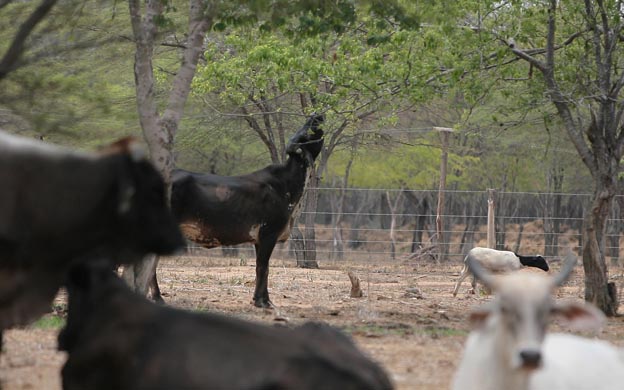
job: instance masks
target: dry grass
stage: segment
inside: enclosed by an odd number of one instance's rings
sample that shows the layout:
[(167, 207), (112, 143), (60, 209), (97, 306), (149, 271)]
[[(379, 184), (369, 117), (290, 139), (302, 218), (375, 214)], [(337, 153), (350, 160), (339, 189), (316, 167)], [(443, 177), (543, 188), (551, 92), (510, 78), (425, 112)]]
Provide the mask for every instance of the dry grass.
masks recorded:
[[(254, 286), (254, 265), (252, 261), (242, 265), (239, 259), (212, 259), (201, 257), (181, 257), (163, 260), (159, 272), (162, 290), (168, 303), (174, 306), (197, 311), (213, 311), (267, 324), (286, 320), (290, 325), (309, 321), (323, 321), (343, 329), (350, 334), (361, 348), (386, 367), (398, 389), (439, 389), (448, 388), (461, 353), (463, 343), (469, 330), (466, 319), (469, 308), (489, 298), (465, 294), (470, 284), (465, 282), (456, 299), (451, 296), (452, 287), (461, 267), (458, 263), (437, 267), (432, 264), (410, 264), (403, 262), (370, 263), (350, 261), (320, 263), (322, 269), (314, 270), (295, 268), (290, 261), (272, 260), (270, 279), (270, 295), (278, 309), (274, 312), (255, 308), (250, 304)], [(58, 325), (39, 324), (26, 329), (12, 330), (5, 333), (5, 351), (0, 363), (0, 372), (5, 390), (20, 389), (60, 389), (59, 372), (65, 358), (63, 354), (55, 351)], [(624, 346), (624, 318), (609, 319), (608, 325), (597, 336)], [(559, 298), (582, 299), (582, 268), (578, 267), (571, 281), (556, 293)], [(347, 274), (350, 270), (360, 278), (364, 298), (350, 298), (351, 283)], [(610, 271), (622, 290), (622, 269)], [(66, 297), (61, 293), (55, 302), (62, 307)]]

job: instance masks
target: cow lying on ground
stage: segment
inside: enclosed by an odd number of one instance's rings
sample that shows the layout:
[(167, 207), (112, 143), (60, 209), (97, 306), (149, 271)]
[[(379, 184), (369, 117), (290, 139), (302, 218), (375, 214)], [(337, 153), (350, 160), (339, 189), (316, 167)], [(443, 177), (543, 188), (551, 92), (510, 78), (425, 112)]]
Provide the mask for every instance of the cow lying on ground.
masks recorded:
[(168, 254), (184, 246), (184, 240), (165, 202), (163, 180), (151, 164), (138, 153), (138, 146), (130, 139), (121, 140), (98, 153), (83, 153), (16, 136), (0, 131), (0, 332), (12, 326), (26, 323), (47, 311), (57, 291), (66, 278), (65, 273), (71, 264), (98, 255), (106, 255), (125, 263), (136, 262), (148, 253)]
[(621, 389), (624, 382), (624, 351), (604, 341), (585, 338), (569, 334), (545, 333), (551, 316), (558, 315), (568, 320), (571, 324), (588, 327), (600, 327), (604, 321), (604, 315), (594, 306), (584, 303), (554, 301), (551, 295), (553, 290), (562, 284), (569, 276), (576, 262), (576, 256), (570, 254), (560, 272), (552, 278), (545, 274), (525, 273), (513, 273), (497, 277), (490, 274), (477, 262), (470, 259), (468, 263), (481, 282), (496, 293), (492, 301), (472, 312), (471, 319), (475, 327), (468, 338), (462, 360), (458, 368), (453, 385), (453, 390), (499, 390), (503, 389), (524, 390), (612, 390)]
[[(303, 193), (315, 159), (321, 151), (323, 143), (323, 131), (319, 127), (323, 120), (322, 115), (312, 115), (301, 129), (292, 136), (286, 150), (288, 158), (285, 164), (275, 164), (246, 175), (231, 177), (196, 173), (180, 170), (173, 171), (172, 200), (172, 211), (187, 238), (207, 248), (251, 242), (255, 245), (256, 255), (256, 284), (253, 300), (256, 307), (271, 307), (268, 290), (269, 260), (275, 245), (288, 239), (292, 225), (298, 214)], [(153, 300), (162, 301), (154, 272), (151, 286)]]
[[(531, 256), (525, 256), (519, 255), (511, 251), (504, 251), (483, 247), (475, 247), (470, 250), (464, 260), (464, 266), (454, 287), (453, 295), (455, 297), (461, 284), (466, 277), (471, 274), (468, 264), (469, 260), (477, 262), (484, 268), (490, 272), (497, 273), (505, 273), (518, 270), (524, 267), (535, 267), (547, 272), (549, 268), (547, 263), (543, 257), (539, 255)], [(473, 274), (472, 285), (472, 293), (476, 291), (477, 278)]]
[(66, 326), (59, 335), (59, 349), (68, 351), (68, 358), (61, 372), (64, 390), (81, 389), (151, 390), (192, 389), (390, 389), (392, 385), (385, 373), (379, 366), (363, 355), (344, 334), (326, 325), (310, 323), (293, 329), (267, 326), (214, 314), (189, 312), (156, 304), (135, 293), (104, 264), (98, 267), (93, 262), (72, 268), (67, 285), (68, 295), (68, 314)]

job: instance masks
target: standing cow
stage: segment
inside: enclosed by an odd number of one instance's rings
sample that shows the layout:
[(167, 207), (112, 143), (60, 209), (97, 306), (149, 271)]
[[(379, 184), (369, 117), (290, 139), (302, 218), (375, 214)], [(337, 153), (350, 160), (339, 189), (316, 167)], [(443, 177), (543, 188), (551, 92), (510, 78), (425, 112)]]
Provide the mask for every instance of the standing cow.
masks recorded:
[(121, 263), (135, 263), (148, 253), (169, 254), (183, 247), (184, 239), (166, 204), (163, 180), (148, 160), (144, 158), (138, 145), (131, 139), (124, 139), (97, 153), (78, 152), (38, 141), (22, 138), (0, 131), (0, 332), (12, 326), (24, 324), (47, 311), (70, 266), (95, 256), (105, 255)]
[[(315, 160), (321, 151), (323, 144), (323, 130), (319, 128), (324, 116), (313, 114), (299, 131), (292, 136), (287, 146), (288, 160), (283, 164), (274, 164), (252, 173), (239, 176), (223, 176), (196, 173), (180, 170), (173, 171), (172, 202), (172, 211), (186, 237), (204, 247), (211, 248), (223, 245), (231, 245), (249, 242), (255, 244), (256, 256), (256, 285), (253, 299), (256, 307), (271, 307), (268, 291), (268, 282), (269, 260), (276, 243), (287, 241), (294, 221), (297, 217), (301, 207), (300, 203)], [(152, 280), (153, 298), (157, 301), (161, 299), (155, 275)]]

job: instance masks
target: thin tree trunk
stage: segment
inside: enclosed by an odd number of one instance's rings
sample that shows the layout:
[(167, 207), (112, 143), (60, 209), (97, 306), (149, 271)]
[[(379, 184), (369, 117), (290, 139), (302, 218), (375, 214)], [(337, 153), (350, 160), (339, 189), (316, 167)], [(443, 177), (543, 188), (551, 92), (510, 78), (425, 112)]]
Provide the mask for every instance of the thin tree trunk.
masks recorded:
[(289, 243), (295, 254), (296, 262), (297, 267), (305, 267), (305, 253), (304, 238), (302, 233), (298, 226), (294, 226), (291, 232)]
[(342, 237), (342, 227), (341, 227), (343, 218), (344, 204), (346, 193), (346, 189), (348, 185), (349, 177), (354, 155), (352, 153), (350, 160), (349, 160), (345, 169), (345, 173), (340, 190), (333, 227), (333, 240), (332, 255), (339, 259), (342, 259), (344, 254), (344, 245)]
[(313, 166), (310, 180), (306, 192), (305, 221), (304, 240), (303, 263), (297, 265), (304, 268), (319, 268), (316, 258), (315, 222), (315, 218), (317, 209), (318, 193), (317, 189), (319, 180), (316, 173), (316, 170)]
[(513, 250), (515, 253), (519, 253), (520, 251), (523, 233), (524, 228), (524, 224), (522, 221), (519, 223), (518, 236)]
[(371, 197), (369, 191), (365, 192), (360, 191), (355, 194), (358, 196), (357, 201), (353, 202), (358, 206), (354, 212), (355, 215), (351, 223), (351, 229), (349, 233), (348, 244), (349, 248), (356, 249), (362, 244), (362, 240), (360, 240), (360, 235), (361, 229), (367, 224), (362, 222), (363, 216), (363, 210), (371, 207)]
[(544, 255), (549, 257), (558, 255), (558, 239), (560, 223), (559, 219), (561, 204), (561, 197), (560, 193), (562, 189), (563, 181), (563, 168), (559, 167), (551, 167), (547, 175), (547, 184), (548, 190), (553, 193), (545, 194), (545, 201), (542, 203), (544, 219)]
[[(170, 198), (171, 184), (171, 173), (174, 164), (173, 153), (174, 141), (195, 72), (196, 66), (203, 51), (203, 43), (205, 34), (212, 24), (212, 10), (206, 9), (202, 0), (190, 0), (189, 5), (189, 28), (186, 46), (183, 53), (183, 59), (174, 79), (166, 108), (161, 116), (158, 111), (155, 93), (155, 84), (152, 61), (156, 36), (158, 32), (158, 20), (164, 9), (165, 3), (157, 0), (148, 0), (145, 5), (145, 11), (142, 15), (140, 0), (129, 0), (129, 9), (136, 49), (134, 67), (138, 113), (143, 134), (150, 151), (151, 159), (163, 177), (166, 187), (167, 200)], [(155, 274), (158, 260), (149, 259), (128, 272), (125, 280), (133, 280), (132, 287), (139, 293), (145, 295), (147, 291), (147, 281), (151, 280)]]
[(402, 196), (402, 192), (398, 192), (398, 194), (393, 203), (390, 193), (387, 190), (385, 194), (386, 195), (387, 205), (391, 215), (390, 222), (390, 248), (391, 258), (393, 261), (396, 257), (396, 228), (397, 212), (400, 200)]
[(414, 194), (412, 191), (404, 189), (403, 193), (410, 202), (412, 206), (416, 212), (415, 220), (415, 227), (413, 231), (411, 245), (410, 249), (410, 253), (414, 253), (422, 246), (423, 234), (425, 229), (426, 221), (426, 215), (428, 206), (427, 199), (427, 195), (424, 195), (420, 201)]
[(597, 190), (594, 194), (594, 198), (592, 204), (585, 217), (585, 222), (583, 228), (583, 264), (585, 272), (585, 300), (592, 303), (601, 309), (607, 316), (616, 316), (618, 303), (609, 293), (608, 282), (608, 274), (605, 259), (606, 225), (615, 192), (615, 187), (609, 184), (600, 181), (596, 184)]

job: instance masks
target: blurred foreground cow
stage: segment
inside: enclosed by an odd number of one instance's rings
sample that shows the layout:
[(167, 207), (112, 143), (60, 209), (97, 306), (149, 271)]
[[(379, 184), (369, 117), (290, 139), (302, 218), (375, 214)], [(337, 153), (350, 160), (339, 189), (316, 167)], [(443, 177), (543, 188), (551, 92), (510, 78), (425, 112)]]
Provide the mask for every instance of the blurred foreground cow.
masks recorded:
[(188, 312), (155, 304), (133, 292), (106, 267), (84, 264), (70, 270), (68, 285), (69, 302), (67, 324), (59, 336), (59, 349), (68, 351), (68, 359), (61, 372), (64, 390), (81, 389), (152, 390), (189, 389), (294, 389), (298, 390), (337, 389), (391, 389), (392, 385), (384, 371), (361, 353), (347, 336), (326, 325), (310, 323), (294, 329), (267, 326), (214, 314)]
[(486, 286), (492, 289), (496, 295), (490, 302), (474, 310), (470, 316), (475, 328), (468, 337), (461, 362), (456, 373), (452, 390), (620, 390), (624, 388), (624, 350), (601, 340), (586, 338), (566, 333), (547, 333), (547, 327), (552, 316), (560, 316), (576, 327), (599, 328), (605, 321), (604, 315), (595, 307), (587, 303), (555, 301), (552, 296), (553, 291), (568, 279), (576, 263), (576, 256), (570, 253), (560, 272), (551, 277), (545, 274), (513, 273), (497, 277), (487, 271), (479, 262), (472, 258), (466, 262), (473, 273)]
[(0, 331), (15, 325), (24, 324), (49, 310), (51, 302), (65, 278), (70, 265), (95, 256), (107, 255), (123, 263), (137, 262), (147, 253), (168, 254), (184, 246), (184, 240), (165, 203), (163, 180), (151, 164), (139, 153), (138, 146), (130, 139), (124, 139), (95, 154), (78, 152), (32, 140), (18, 137), (0, 131)]
[[(282, 242), (288, 239), (292, 226), (300, 210), (302, 197), (315, 160), (323, 146), (323, 130), (319, 128), (324, 119), (322, 115), (312, 114), (302, 128), (291, 137), (286, 149), (288, 158), (285, 164), (274, 164), (249, 174), (238, 176), (223, 176), (196, 173), (180, 170), (173, 171), (172, 200), (172, 210), (175, 217), (180, 223), (183, 232), (191, 240), (207, 248), (251, 242), (255, 245), (256, 257), (256, 284), (253, 300), (256, 307), (271, 307), (268, 290), (269, 259), (277, 242)], [(152, 281), (153, 298), (157, 301), (161, 299), (155, 275)]]

